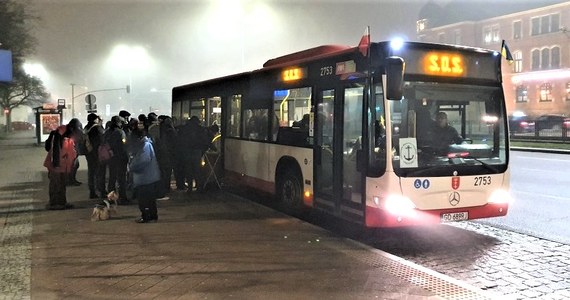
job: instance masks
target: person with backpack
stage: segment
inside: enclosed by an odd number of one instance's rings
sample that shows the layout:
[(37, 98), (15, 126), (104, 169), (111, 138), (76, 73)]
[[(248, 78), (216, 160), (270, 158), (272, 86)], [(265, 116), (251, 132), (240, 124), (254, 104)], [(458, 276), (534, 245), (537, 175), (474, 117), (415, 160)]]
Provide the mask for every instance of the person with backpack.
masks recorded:
[(60, 125), (57, 129), (52, 131), (45, 143), (45, 148), (48, 152), (43, 165), (47, 168), (49, 181), (49, 203), (45, 206), (49, 210), (60, 210), (73, 208), (73, 205), (67, 202), (66, 195), (66, 182), (69, 175), (72, 172), (77, 155), (75, 144), (66, 125)]
[(101, 198), (105, 198), (107, 194), (105, 187), (105, 170), (104, 165), (99, 163), (98, 154), (97, 150), (101, 144), (104, 134), (104, 130), (101, 124), (101, 117), (94, 113), (90, 113), (87, 117), (87, 123), (84, 129), (84, 143), (85, 155), (87, 162), (88, 174), (89, 199)]

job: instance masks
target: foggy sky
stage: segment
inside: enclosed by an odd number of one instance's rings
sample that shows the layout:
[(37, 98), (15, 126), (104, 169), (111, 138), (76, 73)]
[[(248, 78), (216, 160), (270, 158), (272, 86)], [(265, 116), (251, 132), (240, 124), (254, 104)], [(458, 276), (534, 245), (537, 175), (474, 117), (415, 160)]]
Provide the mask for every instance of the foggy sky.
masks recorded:
[[(130, 102), (124, 107), (137, 112), (148, 113), (149, 106), (160, 109), (160, 113), (170, 113), (170, 90), (175, 86), (261, 68), (264, 62), (272, 58), (312, 47), (327, 44), (357, 45), (366, 27), (371, 26), (372, 41), (384, 40), (396, 35), (415, 40), (415, 22), (420, 8), (427, 1), (349, 1), (334, 1), (242, 0), (243, 9), (236, 8), (229, 13), (222, 8), (238, 1), (202, 1), (172, 1), (34, 0), (36, 12), (43, 19), (37, 31), (39, 42), (37, 53), (32, 61), (42, 63), (51, 77), (45, 82), (54, 99), (71, 97), (70, 83), (86, 86), (91, 90), (122, 87), (131, 81), (133, 94), (127, 96), (123, 91), (96, 93), (100, 111), (104, 104), (111, 104), (111, 114), (116, 113), (121, 105), (118, 96)], [(107, 61), (114, 45), (120, 44), (139, 45), (145, 48), (152, 59), (152, 68), (145, 70), (137, 69), (126, 72), (110, 72)], [(76, 111), (84, 105), (82, 98), (76, 100)], [(75, 95), (86, 90), (77, 86)], [(158, 89), (159, 93), (149, 93), (150, 88)]]

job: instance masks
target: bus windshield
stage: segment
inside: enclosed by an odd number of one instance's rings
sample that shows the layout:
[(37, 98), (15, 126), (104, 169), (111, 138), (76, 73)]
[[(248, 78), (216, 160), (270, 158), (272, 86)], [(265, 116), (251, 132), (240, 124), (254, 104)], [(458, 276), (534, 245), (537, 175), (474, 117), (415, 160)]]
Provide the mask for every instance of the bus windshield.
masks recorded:
[(488, 86), (425, 82), (406, 82), (402, 101), (390, 101), (390, 120), (392, 136), (392, 160), (394, 171), (400, 176), (451, 176), (454, 171), (461, 175), (501, 173), (505, 171), (507, 162), (505, 112), (504, 104), (501, 88), (497, 86)]

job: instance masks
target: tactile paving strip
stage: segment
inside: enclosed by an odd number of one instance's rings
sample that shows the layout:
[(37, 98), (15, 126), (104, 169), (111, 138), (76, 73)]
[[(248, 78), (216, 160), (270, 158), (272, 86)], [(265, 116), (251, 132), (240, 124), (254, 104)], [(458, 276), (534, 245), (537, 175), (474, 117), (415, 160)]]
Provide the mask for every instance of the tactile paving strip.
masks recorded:
[(348, 241), (358, 245), (363, 250), (345, 249), (339, 249), (343, 253), (373, 267), (389, 273), (399, 278), (429, 291), (442, 298), (456, 300), (487, 299), (494, 299), (496, 296), (460, 281), (415, 264), (398, 257), (353, 241)]

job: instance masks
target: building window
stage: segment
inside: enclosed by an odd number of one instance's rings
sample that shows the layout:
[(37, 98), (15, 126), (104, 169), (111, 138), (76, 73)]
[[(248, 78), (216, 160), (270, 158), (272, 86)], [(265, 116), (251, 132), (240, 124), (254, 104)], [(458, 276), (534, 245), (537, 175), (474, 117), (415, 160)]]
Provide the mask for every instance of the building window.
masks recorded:
[(515, 51), (513, 54), (514, 63), (513, 66), (513, 72), (518, 73), (522, 72), (523, 65), (522, 56), (522, 52), (520, 51)]
[(540, 34), (544, 34), (550, 32), (550, 27), (549, 29), (550, 21), (550, 16), (544, 16), (539, 19), (541, 19), (540, 24)]
[(445, 43), (445, 33), (439, 33), (438, 35), (438, 39), (439, 43)]
[(541, 58), (540, 69), (544, 69), (543, 70), (551, 68), (550, 67), (550, 49), (546, 48), (541, 50)]
[(570, 82), (567, 82), (566, 87), (566, 101), (570, 101)]
[(499, 28), (498, 26), (494, 26), (492, 29), (492, 39), (493, 43), (498, 43), (500, 40)]
[(513, 23), (513, 39), (518, 39), (522, 38), (522, 22), (520, 21), (516, 21), (514, 22)]
[(516, 87), (516, 102), (528, 102), (528, 91), (526, 86), (520, 85)]
[(540, 68), (540, 50), (536, 49), (531, 52), (531, 69), (532, 71), (539, 70)]
[(546, 15), (544, 16), (531, 18), (531, 35), (537, 35), (560, 31), (560, 14), (552, 14), (550, 15)]
[(492, 26), (487, 26), (483, 28), (483, 34), (484, 44), (488, 45), (489, 44), (498, 43), (500, 40), (499, 26), (498, 25), (494, 25)]
[(558, 14), (553, 14), (551, 15), (550, 16), (550, 32), (556, 32), (560, 31), (560, 15)]
[(532, 36), (539, 35), (540, 33), (540, 18), (536, 17), (535, 18), (531, 18), (531, 34)]
[(551, 49), (551, 67), (552, 69), (556, 69), (560, 68), (560, 47), (556, 46)]
[(486, 44), (486, 45), (491, 43), (492, 37), (491, 29), (490, 27), (486, 27), (483, 29), (484, 35), (483, 40), (484, 38), (484, 44)]
[(461, 31), (459, 30), (455, 30), (454, 33), (454, 44), (459, 45), (463, 44), (462, 43), (462, 38)]
[(416, 23), (417, 28), (416, 29), (417, 33), (423, 32), (426, 28), (427, 29), (428, 20), (426, 19), (421, 19), (423, 20), (418, 20)]
[(539, 98), (541, 102), (551, 102), (552, 100), (552, 85), (549, 83), (543, 83), (540, 87), (540, 96)]

